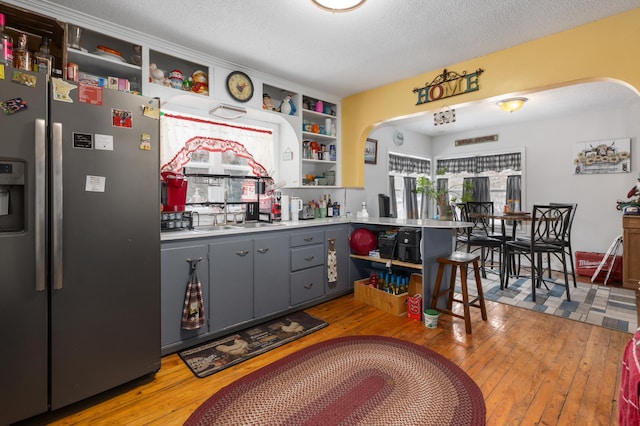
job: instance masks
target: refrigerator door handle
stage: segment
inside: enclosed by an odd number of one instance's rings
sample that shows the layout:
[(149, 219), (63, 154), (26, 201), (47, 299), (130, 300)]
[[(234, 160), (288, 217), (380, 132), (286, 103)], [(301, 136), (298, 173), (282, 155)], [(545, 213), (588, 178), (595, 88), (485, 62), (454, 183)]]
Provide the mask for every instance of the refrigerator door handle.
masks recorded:
[(58, 290), (63, 288), (63, 215), (63, 210), (62, 153), (62, 123), (55, 122), (52, 126), (51, 166), (52, 176), (52, 245), (51, 249), (52, 253), (52, 261), (53, 289)]
[(36, 119), (35, 126), (35, 186), (35, 223), (34, 227), (35, 231), (35, 272), (36, 276), (35, 287), (35, 291), (42, 291), (46, 290), (46, 187), (46, 123), (44, 119)]

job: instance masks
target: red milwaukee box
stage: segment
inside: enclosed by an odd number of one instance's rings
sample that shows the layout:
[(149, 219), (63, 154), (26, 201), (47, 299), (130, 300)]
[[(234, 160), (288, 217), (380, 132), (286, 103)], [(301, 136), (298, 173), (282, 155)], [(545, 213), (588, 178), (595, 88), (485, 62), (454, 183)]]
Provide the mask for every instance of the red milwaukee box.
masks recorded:
[[(576, 259), (576, 274), (591, 278), (604, 258), (604, 253), (588, 252), (582, 252), (578, 251), (575, 253)], [(612, 270), (608, 280), (622, 282), (622, 256), (615, 256), (613, 263), (613, 270), (611, 265), (613, 256), (609, 256), (605, 264), (604, 264), (595, 281), (602, 282), (604, 281), (609, 270)]]

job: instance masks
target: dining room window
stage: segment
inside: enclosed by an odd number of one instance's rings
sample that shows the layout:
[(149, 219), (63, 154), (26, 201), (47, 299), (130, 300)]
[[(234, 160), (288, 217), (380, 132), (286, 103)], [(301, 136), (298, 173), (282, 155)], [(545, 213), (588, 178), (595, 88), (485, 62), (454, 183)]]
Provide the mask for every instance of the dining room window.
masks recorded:
[(415, 219), (426, 217), (427, 213), (427, 199), (420, 194), (415, 192), (417, 177), (426, 175), (431, 176), (431, 160), (427, 158), (396, 153), (389, 152), (389, 182), (390, 204), (391, 212), (394, 217), (405, 219)]
[(522, 156), (520, 152), (507, 153), (457, 158), (442, 158), (436, 160), (436, 169), (447, 169), (446, 173), (440, 177), (447, 180), (448, 188), (459, 188), (463, 187), (465, 180), (473, 182), (473, 195), (474, 201), (491, 201), (494, 205), (494, 211), (501, 211), (510, 199), (513, 205), (517, 199), (520, 203), (523, 198), (521, 183), (522, 169)]

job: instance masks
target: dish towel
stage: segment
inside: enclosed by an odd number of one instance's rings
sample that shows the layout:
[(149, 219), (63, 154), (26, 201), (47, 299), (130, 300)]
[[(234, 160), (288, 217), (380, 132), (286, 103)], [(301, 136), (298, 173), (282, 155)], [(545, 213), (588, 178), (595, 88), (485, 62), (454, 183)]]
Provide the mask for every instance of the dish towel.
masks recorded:
[(628, 426), (640, 424), (639, 390), (640, 388), (640, 330), (637, 330), (633, 338), (627, 344), (623, 357), (623, 364), (621, 370), (621, 384), (619, 402), (619, 426)]
[(328, 253), (327, 261), (328, 269), (328, 283), (333, 283), (337, 282), (338, 278), (337, 263), (337, 257), (335, 249), (335, 239), (329, 239), (330, 247)]
[(190, 263), (190, 273), (184, 303), (182, 319), (182, 328), (188, 330), (197, 329), (204, 326), (206, 322), (204, 308), (201, 282), (199, 280), (196, 274), (197, 267), (202, 258), (186, 260)]

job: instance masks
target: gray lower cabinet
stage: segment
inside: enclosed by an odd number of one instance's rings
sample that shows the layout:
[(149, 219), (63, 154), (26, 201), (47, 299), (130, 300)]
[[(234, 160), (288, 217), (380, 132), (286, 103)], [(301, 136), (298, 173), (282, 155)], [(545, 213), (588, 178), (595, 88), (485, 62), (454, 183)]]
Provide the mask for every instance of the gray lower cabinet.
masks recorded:
[[(306, 227), (301, 229), (248, 233), (210, 237), (195, 240), (167, 241), (162, 243), (162, 353), (165, 355), (259, 322), (264, 318), (281, 315), (348, 293), (350, 289), (349, 269), (348, 224)], [(187, 259), (202, 258), (197, 273), (202, 287), (207, 324), (198, 330), (183, 330), (180, 325), (190, 270)], [(330, 285), (327, 281), (327, 256), (329, 247), (328, 238), (336, 238), (338, 281)]]
[(291, 278), (290, 282), (291, 304), (292, 306), (313, 300), (324, 296), (326, 277), (325, 265), (326, 251), (324, 241), (324, 229), (320, 227), (318, 228), (311, 228), (301, 231), (292, 232), (291, 237)]
[(253, 289), (254, 295), (254, 317), (258, 318), (286, 310), (289, 306), (289, 232), (276, 232), (263, 237), (255, 237), (254, 242), (254, 285)]
[(211, 294), (209, 301), (209, 310), (210, 326), (212, 331), (220, 330), (249, 320), (253, 318), (254, 244), (254, 239), (245, 237), (219, 237), (209, 245), (209, 286)]
[(349, 242), (348, 238), (350, 231), (349, 225), (346, 224), (342, 225), (329, 226), (325, 227), (325, 251), (328, 255), (330, 244), (329, 239), (335, 239), (335, 247), (337, 263), (337, 281), (332, 283), (328, 282), (325, 289), (325, 294), (329, 295), (334, 293), (343, 292), (351, 288), (352, 286), (349, 274), (349, 266), (351, 262)]
[(324, 291), (325, 271), (323, 265), (294, 272), (291, 273), (291, 305), (296, 305), (324, 296)]
[(161, 311), (162, 315), (161, 328), (161, 344), (164, 349), (185, 342), (207, 333), (209, 329), (207, 325), (195, 330), (183, 330), (181, 322), (186, 292), (190, 272), (190, 264), (187, 259), (202, 259), (196, 272), (201, 283), (205, 308), (207, 306), (209, 297), (209, 272), (207, 264), (208, 244), (197, 244), (191, 241), (177, 242), (163, 243), (161, 253)]

